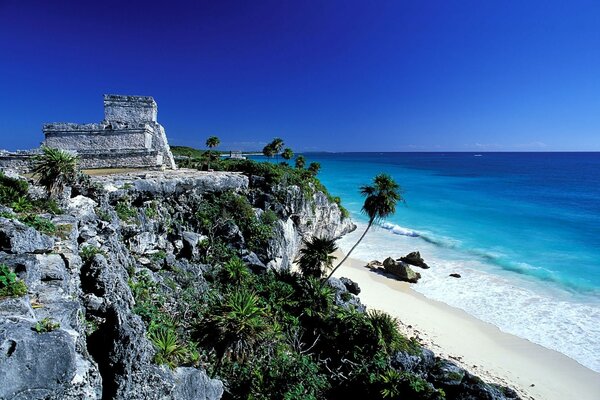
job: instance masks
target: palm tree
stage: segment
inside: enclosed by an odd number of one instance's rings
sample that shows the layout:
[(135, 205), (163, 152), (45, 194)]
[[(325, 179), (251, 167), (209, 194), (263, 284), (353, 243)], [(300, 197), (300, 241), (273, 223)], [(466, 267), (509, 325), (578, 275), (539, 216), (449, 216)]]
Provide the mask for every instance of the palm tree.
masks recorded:
[(295, 161), (295, 167), (299, 169), (303, 169), (305, 167), (306, 161), (303, 155), (298, 155)]
[(282, 154), (282, 156), (286, 161), (286, 162), (293, 158), (294, 153), (293, 153), (292, 149), (288, 148), (285, 148)]
[(36, 176), (38, 183), (45, 187), (49, 195), (55, 195), (59, 193), (63, 190), (64, 186), (75, 181), (77, 176), (77, 172), (78, 158), (70, 153), (60, 149), (48, 147), (44, 145), (41, 149), (42, 153), (33, 157), (33, 167), (32, 171), (34, 176)]
[(284, 141), (280, 138), (276, 138), (278, 137), (274, 138), (271, 144), (276, 154), (279, 154), (282, 150), (284, 145)]
[(275, 155), (275, 151), (273, 147), (272, 148), (271, 143), (268, 143), (263, 149), (263, 155), (264, 155), (269, 158), (274, 156)]
[(312, 162), (309, 164), (308, 171), (315, 176), (317, 175), (320, 170), (321, 166), (320, 163), (316, 162)]
[(220, 144), (220, 140), (218, 137), (214, 136), (210, 136), (206, 141), (206, 145), (209, 149), (208, 152), (208, 169), (210, 169), (211, 153), (211, 149), (216, 147)]
[(333, 266), (333, 261), (335, 257), (330, 255), (338, 249), (334, 239), (322, 238), (314, 236), (310, 239), (304, 241), (304, 246), (300, 251), (300, 256), (296, 261), (303, 276), (307, 277), (309, 276), (319, 278), (329, 269)]
[(284, 145), (283, 139), (279, 138), (275, 138), (263, 148), (263, 154), (268, 157), (278, 156), (278, 155), (281, 151)]
[(362, 210), (369, 218), (369, 222), (364, 232), (357, 242), (331, 272), (326, 278), (325, 283), (346, 260), (362, 240), (371, 227), (374, 222), (381, 220), (395, 213), (397, 201), (404, 201), (401, 192), (401, 187), (394, 181), (392, 177), (386, 174), (379, 174), (373, 180), (373, 185), (365, 185), (360, 188), (360, 194), (366, 197), (363, 205)]

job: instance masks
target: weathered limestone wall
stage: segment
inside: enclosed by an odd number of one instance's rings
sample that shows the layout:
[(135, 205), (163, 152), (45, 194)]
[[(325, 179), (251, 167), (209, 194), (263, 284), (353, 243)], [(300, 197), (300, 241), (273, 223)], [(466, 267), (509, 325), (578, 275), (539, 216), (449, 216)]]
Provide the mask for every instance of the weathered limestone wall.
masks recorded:
[(135, 122), (157, 122), (157, 105), (153, 98), (149, 96), (133, 96), (111, 95), (104, 95), (104, 99), (105, 121)]
[(46, 137), (45, 145), (77, 152), (81, 159), (81, 167), (86, 168), (126, 168), (163, 167), (171, 169), (177, 169), (169, 146), (164, 129), (157, 121), (157, 105), (153, 98), (148, 96), (138, 96), (104, 95), (104, 102), (105, 120), (100, 123), (90, 124), (59, 123), (45, 124), (43, 130)]
[(34, 151), (22, 151), (12, 152), (0, 151), (0, 170), (8, 170), (15, 171), (21, 173), (25, 173), (29, 172), (31, 163), (31, 157), (37, 153)]
[(142, 125), (143, 128), (113, 129), (110, 124), (89, 124), (83, 125), (64, 123), (59, 124), (46, 124), (43, 129), (46, 136), (45, 144), (50, 147), (80, 151), (86, 151), (103, 152), (118, 149), (118, 150), (141, 149), (152, 150), (153, 130), (151, 126)]

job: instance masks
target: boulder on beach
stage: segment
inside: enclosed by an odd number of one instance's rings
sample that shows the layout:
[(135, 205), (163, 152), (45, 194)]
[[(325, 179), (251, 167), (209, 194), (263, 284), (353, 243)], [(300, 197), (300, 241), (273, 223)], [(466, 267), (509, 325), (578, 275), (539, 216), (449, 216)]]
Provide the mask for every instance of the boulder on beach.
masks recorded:
[(374, 269), (378, 269), (384, 265), (379, 261), (377, 260), (374, 260), (370, 262), (366, 265), (367, 268)]
[(426, 269), (430, 268), (425, 262), (418, 251), (417, 251), (409, 253), (405, 256), (400, 258), (399, 261), (402, 261), (408, 264), (416, 266), (421, 268)]
[(406, 282), (415, 283), (421, 278), (420, 274), (413, 271), (408, 264), (402, 261), (395, 260), (391, 257), (384, 260), (383, 265), (385, 271), (393, 275), (398, 279)]

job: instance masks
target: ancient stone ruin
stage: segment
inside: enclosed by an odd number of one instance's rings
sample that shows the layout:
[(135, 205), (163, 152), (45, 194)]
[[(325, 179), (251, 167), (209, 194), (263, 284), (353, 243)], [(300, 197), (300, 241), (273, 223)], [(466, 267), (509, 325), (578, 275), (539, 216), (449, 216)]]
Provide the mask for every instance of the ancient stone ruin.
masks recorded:
[[(104, 95), (104, 120), (99, 123), (84, 124), (70, 123), (49, 123), (42, 126), (45, 137), (44, 145), (70, 151), (77, 154), (80, 160), (80, 167), (84, 169), (111, 168), (158, 168), (177, 169), (163, 128), (157, 121), (157, 104), (151, 96)], [(27, 169), (29, 159), (36, 151), (30, 152), (0, 152), (0, 168)]]
[(157, 121), (157, 105), (153, 98), (148, 96), (138, 96), (104, 95), (104, 120), (99, 123), (90, 124), (58, 123), (45, 124), (43, 128), (46, 146), (68, 150), (76, 151), (80, 158), (81, 168), (151, 167), (163, 167), (175, 169), (175, 163), (167, 141), (164, 129)]

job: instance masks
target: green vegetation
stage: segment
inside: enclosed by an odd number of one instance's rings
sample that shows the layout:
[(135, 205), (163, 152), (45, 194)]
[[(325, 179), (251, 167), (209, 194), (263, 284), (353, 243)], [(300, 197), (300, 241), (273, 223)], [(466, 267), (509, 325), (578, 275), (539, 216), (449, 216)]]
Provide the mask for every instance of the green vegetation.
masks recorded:
[(42, 153), (33, 158), (33, 174), (37, 177), (38, 183), (45, 187), (50, 195), (56, 195), (62, 191), (65, 185), (75, 182), (78, 170), (77, 171), (78, 158), (75, 156), (63, 150), (58, 149), (45, 146), (42, 146)]
[(321, 166), (320, 163), (316, 162), (312, 162), (309, 164), (308, 171), (314, 176), (316, 176), (320, 170)]
[(8, 177), (0, 170), (0, 204), (12, 208), (14, 212), (20, 215), (24, 215), (32, 213), (40, 213), (47, 212), (53, 214), (59, 214), (62, 212), (55, 201), (52, 199), (45, 199), (33, 200), (29, 195), (29, 185), (25, 180)]
[(39, 231), (39, 232), (51, 235), (56, 233), (57, 229), (55, 225), (48, 219), (42, 217), (38, 215), (30, 214), (24, 214), (26, 215), (19, 216), (18, 220), (31, 227)]
[(248, 199), (244, 196), (231, 192), (216, 194), (207, 194), (196, 211), (195, 217), (201, 231), (208, 235), (208, 242), (203, 245), (206, 249), (206, 254), (210, 257), (212, 252), (218, 249), (219, 245), (218, 233), (226, 228), (232, 223), (239, 227), (249, 249), (256, 252), (263, 252), (272, 234), (272, 227), (277, 218), (273, 211), (266, 211), (258, 217)]
[(305, 157), (302, 155), (298, 155), (296, 158), (295, 163), (295, 167), (299, 169), (304, 169), (306, 162)]
[(284, 145), (284, 141), (280, 138), (275, 138), (263, 148), (263, 154), (267, 157), (269, 157), (278, 156), (279, 154), (282, 150)]
[(4, 264), (0, 264), (0, 298), (6, 297), (19, 296), (24, 296), (27, 292), (27, 288), (24, 282), (20, 279), (18, 279), (16, 273)]
[(44, 318), (36, 323), (33, 329), (38, 333), (44, 333), (51, 332), (55, 330), (60, 328), (60, 323), (56, 322), (49, 318)]
[(220, 141), (218, 137), (214, 136), (210, 136), (206, 141), (206, 146), (209, 148), (208, 153), (208, 162), (207, 169), (211, 170), (210, 169), (210, 162), (212, 158), (212, 154), (211, 150), (216, 147), (220, 144)]
[(360, 188), (360, 192), (365, 198), (362, 210), (369, 218), (369, 222), (364, 232), (355, 244), (345, 256), (331, 272), (327, 278), (328, 280), (338, 268), (342, 265), (365, 236), (375, 221), (383, 219), (395, 213), (397, 203), (403, 200), (400, 186), (394, 181), (392, 177), (386, 174), (379, 174), (373, 178), (373, 185), (365, 185)]
[(286, 161), (286, 162), (292, 159), (294, 155), (294, 154), (291, 148), (285, 148), (283, 152), (282, 153), (282, 159), (283, 157)]
[(118, 216), (122, 221), (130, 223), (134, 221), (138, 214), (136, 209), (131, 205), (130, 201), (126, 198), (121, 198), (115, 206), (115, 210)]
[(106, 253), (102, 250), (94, 246), (90, 245), (86, 245), (80, 250), (79, 255), (84, 263), (88, 263), (92, 261), (97, 254), (101, 254), (105, 256), (106, 256)]
[(299, 256), (297, 260), (297, 264), (302, 274), (306, 277), (310, 277), (321, 278), (324, 273), (325, 272), (332, 267), (332, 264), (335, 257), (331, 254), (337, 250), (334, 239), (322, 238), (312, 236), (314, 237), (304, 241), (302, 250), (300, 248)]

